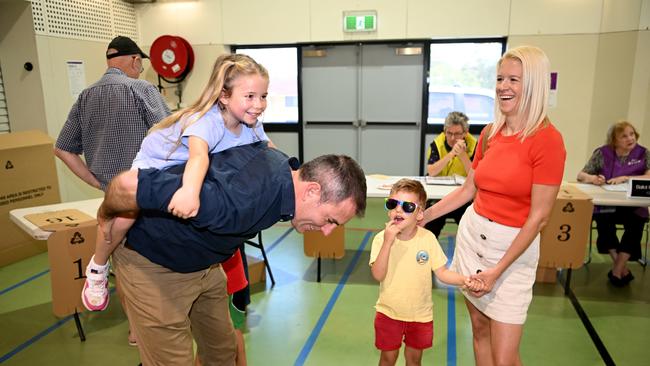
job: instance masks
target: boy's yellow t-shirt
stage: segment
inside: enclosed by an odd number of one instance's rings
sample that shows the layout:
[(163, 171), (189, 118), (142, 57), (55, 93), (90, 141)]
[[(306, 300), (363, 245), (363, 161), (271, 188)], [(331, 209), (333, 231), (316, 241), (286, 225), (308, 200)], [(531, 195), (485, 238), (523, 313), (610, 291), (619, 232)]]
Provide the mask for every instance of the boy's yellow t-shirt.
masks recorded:
[[(434, 235), (429, 231), (418, 226), (416, 234), (411, 240), (403, 241), (396, 239), (391, 249), (388, 264), (388, 268), (386, 276), (380, 284), (380, 291), (379, 298), (375, 306), (377, 311), (395, 320), (414, 322), (428, 322), (433, 320), (432, 285), (432, 271), (446, 264), (447, 258)], [(373, 240), (369, 264), (373, 265), (383, 245), (384, 231), (380, 231)]]

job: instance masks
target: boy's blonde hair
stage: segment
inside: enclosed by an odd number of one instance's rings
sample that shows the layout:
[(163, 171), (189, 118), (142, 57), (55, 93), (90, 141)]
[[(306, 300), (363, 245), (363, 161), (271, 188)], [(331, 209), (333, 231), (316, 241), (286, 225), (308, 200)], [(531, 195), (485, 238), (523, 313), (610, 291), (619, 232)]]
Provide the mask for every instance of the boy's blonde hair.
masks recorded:
[(182, 120), (183, 124), (179, 138), (176, 144), (179, 145), (185, 129), (205, 115), (217, 102), (221, 111), (226, 107), (220, 103), (220, 98), (222, 92), (227, 96), (231, 95), (234, 81), (241, 76), (259, 75), (267, 80), (269, 79), (268, 72), (263, 66), (259, 64), (251, 57), (243, 54), (226, 54), (218, 57), (214, 65), (209, 81), (198, 100), (194, 102), (191, 106), (178, 110), (155, 125), (150, 129), (149, 133), (157, 130), (166, 128)]
[(417, 206), (423, 209), (427, 199), (427, 195), (425, 190), (423, 186), (420, 181), (406, 178), (403, 178), (393, 184), (389, 195), (393, 195), (399, 192), (407, 192), (417, 194), (418, 198)]

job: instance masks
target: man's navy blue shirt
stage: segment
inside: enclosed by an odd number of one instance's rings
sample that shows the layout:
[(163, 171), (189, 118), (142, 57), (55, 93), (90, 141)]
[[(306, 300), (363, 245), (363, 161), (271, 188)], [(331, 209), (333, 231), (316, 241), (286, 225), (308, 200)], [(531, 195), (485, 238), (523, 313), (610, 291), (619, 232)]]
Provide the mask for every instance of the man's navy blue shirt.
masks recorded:
[(243, 242), (279, 221), (292, 220), (295, 210), (295, 196), (291, 171), (298, 168), (299, 162), (294, 158), (289, 158), (281, 152), (267, 147), (266, 141), (253, 144), (236, 147), (211, 155), (209, 168), (201, 190), (199, 211), (196, 217), (184, 220), (167, 213), (167, 208), (173, 195), (182, 184), (183, 165), (164, 170), (148, 169), (138, 171), (137, 203), (140, 209), (139, 217), (128, 232), (127, 241), (132, 248), (151, 261), (174, 271), (184, 273), (198, 271), (228, 259)]

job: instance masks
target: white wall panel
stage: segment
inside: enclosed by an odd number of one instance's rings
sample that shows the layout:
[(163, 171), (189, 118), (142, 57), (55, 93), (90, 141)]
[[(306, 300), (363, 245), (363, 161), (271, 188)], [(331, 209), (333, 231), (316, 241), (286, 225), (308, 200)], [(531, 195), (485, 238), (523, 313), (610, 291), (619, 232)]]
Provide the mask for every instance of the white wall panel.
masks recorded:
[(221, 20), (223, 24), (223, 42), (227, 44), (253, 44), (276, 43), (291, 43), (309, 41), (309, 34), (310, 14), (309, 10), (310, 2), (305, 0), (250, 0), (246, 1), (236, 0), (222, 0), (223, 4), (222, 8), (223, 12)]
[(407, 24), (407, 37), (412, 38), (457, 37), (467, 38), (471, 37), (502, 36), (508, 34), (508, 28), (511, 0), (493, 0), (489, 1), (479, 0), (459, 0), (455, 1), (439, 0), (410, 0), (406, 1), (408, 7)]
[(603, 0), (512, 0), (511, 5), (509, 35), (516, 35), (572, 34), (596, 33), (600, 31)]
[(634, 64), (633, 78), (631, 84), (628, 118), (639, 130), (641, 134), (641, 141), (644, 146), (650, 146), (650, 69), (648, 65), (650, 58), (650, 31), (638, 32), (638, 37), (636, 47), (636, 54)]
[[(40, 75), (41, 65), (48, 66), (38, 61), (38, 49), (34, 39), (33, 20), (30, 5), (26, 2), (5, 2), (0, 4), (0, 57), (7, 109), (11, 123), (11, 131), (13, 132), (35, 129), (45, 131), (46, 127), (43, 88)], [(27, 62), (31, 62), (33, 66), (33, 71), (26, 71), (23, 65)]]
[(639, 25), (642, 4), (642, 0), (628, 0), (624, 1), (616, 0), (604, 0), (603, 7), (603, 14), (601, 28), (602, 33), (611, 32), (637, 30)]
[[(190, 44), (223, 44), (223, 18), (221, 10), (221, 0), (202, 0), (200, 1), (162, 2), (137, 6), (138, 21), (140, 25), (141, 44), (150, 46), (157, 37), (167, 34), (184, 37)], [(238, 20), (240, 28), (245, 22), (240, 17)]]
[(642, 5), (641, 12), (638, 29), (643, 30), (650, 30), (650, 0), (643, 0)]
[(629, 103), (634, 70), (635, 54), (637, 39), (637, 32), (619, 32), (599, 35), (598, 54), (593, 58), (597, 61), (593, 81), (593, 96), (591, 102), (591, 115), (588, 135), (592, 149), (604, 142), (607, 129), (614, 123), (619, 120), (628, 118)]

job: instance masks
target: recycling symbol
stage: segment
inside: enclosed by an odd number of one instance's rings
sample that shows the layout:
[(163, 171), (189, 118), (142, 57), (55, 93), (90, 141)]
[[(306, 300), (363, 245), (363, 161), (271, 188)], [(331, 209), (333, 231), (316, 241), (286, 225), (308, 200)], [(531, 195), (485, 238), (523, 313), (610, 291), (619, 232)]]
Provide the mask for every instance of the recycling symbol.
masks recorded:
[(562, 209), (563, 212), (574, 212), (575, 210), (571, 202), (568, 202)]
[(13, 169), (14, 167), (11, 161), (7, 161), (7, 163), (5, 165), (5, 169)]
[(82, 236), (80, 232), (75, 232), (73, 235), (73, 236), (70, 241), (70, 244), (81, 244), (85, 242), (85, 240)]

